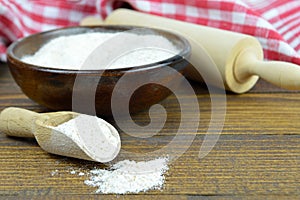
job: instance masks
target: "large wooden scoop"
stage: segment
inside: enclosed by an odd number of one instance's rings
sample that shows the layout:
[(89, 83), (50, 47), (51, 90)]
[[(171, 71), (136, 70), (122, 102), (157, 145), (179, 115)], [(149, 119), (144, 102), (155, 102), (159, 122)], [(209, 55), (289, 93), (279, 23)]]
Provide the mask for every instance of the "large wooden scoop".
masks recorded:
[[(2, 132), (9, 136), (24, 137), (35, 137), (39, 145), (46, 151), (50, 153), (93, 161), (102, 162), (102, 163), (111, 161), (116, 157), (120, 150), (120, 144), (121, 144), (119, 135), (116, 129), (108, 123), (102, 120), (99, 126), (95, 123), (78, 120), (78, 133), (73, 131), (72, 135), (66, 133), (58, 130), (58, 126), (78, 117), (83, 114), (72, 112), (61, 112), (45, 113), (41, 114), (31, 111), (19, 108), (10, 107), (3, 110), (0, 114), (0, 132)], [(88, 123), (92, 125), (90, 128), (91, 130), (82, 130), (80, 127), (80, 123)], [(104, 137), (109, 134), (110, 139)], [(102, 133), (106, 130), (105, 134)], [(106, 143), (102, 142), (106, 140)]]
[[(179, 21), (151, 15), (125, 9), (118, 9), (110, 14), (103, 23), (106, 24), (143, 26), (163, 29), (173, 31), (183, 35), (188, 39), (192, 47), (192, 52), (191, 59), (196, 63), (200, 63), (194, 68), (206, 68), (217, 67), (223, 79), (226, 88), (237, 93), (242, 93), (251, 89), (260, 77), (273, 84), (286, 89), (300, 90), (300, 66), (291, 63), (274, 61), (269, 62), (263, 61), (263, 53), (262, 48), (257, 39), (251, 36), (222, 30), (194, 24)], [(202, 57), (199, 51), (197, 50), (199, 46), (203, 47), (215, 64), (215, 66), (207, 66), (205, 62), (201, 64)], [(195, 73), (195, 69), (190, 68), (188, 72), (187, 76), (192, 79), (201, 81), (203, 77), (199, 76)], [(90, 25), (92, 20), (90, 19), (83, 22)], [(214, 84), (214, 78), (210, 78), (211, 82), (207, 84)], [(93, 24), (102, 23), (99, 20)]]

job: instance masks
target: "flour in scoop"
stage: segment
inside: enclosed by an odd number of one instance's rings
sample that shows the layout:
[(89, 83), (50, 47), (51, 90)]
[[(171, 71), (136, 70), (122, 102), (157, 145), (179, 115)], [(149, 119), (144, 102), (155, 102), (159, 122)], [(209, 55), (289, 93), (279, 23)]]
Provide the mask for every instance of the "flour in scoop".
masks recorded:
[[(167, 38), (157, 35), (139, 35), (131, 33), (121, 33), (120, 37), (124, 37), (122, 44), (114, 44), (113, 37), (117, 35), (117, 33), (108, 33), (93, 32), (87, 33), (66, 36), (61, 36), (51, 40), (39, 49), (35, 54), (22, 57), (21, 61), (43, 67), (66, 69), (75, 70), (80, 70), (82, 66), (95, 49), (108, 40), (112, 44), (109, 48), (104, 50), (109, 53), (113, 51), (121, 45), (126, 46), (130, 45), (126, 41), (131, 41), (138, 38), (142, 41), (151, 41), (151, 43), (154, 47), (159, 46), (159, 48), (141, 48), (134, 51), (130, 51), (118, 58), (108, 58), (112, 60), (109, 67), (110, 69), (119, 68), (131, 67), (153, 63), (161, 61), (170, 58), (179, 53), (179, 51), (176, 46), (171, 43)], [(93, 62), (92, 64), (83, 68), (93, 70), (106, 69), (106, 66), (100, 66)]]
[(161, 189), (164, 183), (165, 179), (164, 174), (168, 169), (168, 158), (164, 157), (148, 161), (144, 161), (138, 162), (127, 160), (117, 162), (108, 169), (94, 169), (90, 171), (90, 179), (85, 181), (85, 184), (90, 186), (97, 187), (96, 193), (113, 194), (119, 194), (134, 193), (145, 192), (152, 189)]
[(86, 115), (81, 113), (80, 115), (64, 123), (63, 123), (56, 127), (53, 127), (53, 129), (62, 133), (73, 140), (77, 145), (84, 149), (89, 156), (95, 160), (103, 162), (108, 162), (112, 160), (116, 157), (120, 149), (121, 141), (120, 143), (120, 138), (116, 129), (111, 125), (107, 122), (102, 119), (95, 116)]

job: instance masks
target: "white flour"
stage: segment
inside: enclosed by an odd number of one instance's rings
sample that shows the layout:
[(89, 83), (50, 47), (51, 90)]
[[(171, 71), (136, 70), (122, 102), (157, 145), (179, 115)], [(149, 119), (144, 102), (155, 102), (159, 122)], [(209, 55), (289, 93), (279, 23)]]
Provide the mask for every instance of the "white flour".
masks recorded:
[[(80, 70), (81, 67), (90, 54), (99, 46), (109, 39), (117, 35), (116, 33), (102, 33), (96, 32), (94, 33), (87, 33), (67, 36), (63, 36), (53, 39), (40, 48), (34, 55), (30, 55), (22, 57), (22, 61), (44, 67)], [(110, 67), (111, 69), (116, 68), (132, 67), (135, 66), (148, 64), (164, 60), (174, 56), (174, 53), (178, 53), (178, 49), (167, 39), (164, 37), (156, 35), (138, 35), (130, 33), (122, 33), (121, 37), (124, 37), (124, 42), (120, 45), (126, 45), (126, 37), (138, 37), (144, 41), (151, 41), (152, 45), (159, 44), (160, 49), (148, 48), (140, 49), (126, 54), (116, 60)], [(93, 63), (94, 66), (89, 66), (83, 69), (104, 69), (106, 66), (98, 66), (97, 63)], [(114, 51), (114, 49), (119, 47), (111, 45), (111, 48), (105, 50), (107, 51)], [(108, 41), (113, 43), (113, 40)]]
[(89, 156), (95, 160), (106, 162), (111, 161), (118, 153), (120, 149), (120, 139), (117, 130), (111, 125), (102, 119), (97, 117), (83, 114), (80, 115), (64, 123), (63, 123), (56, 127), (53, 127), (53, 129), (62, 133), (74, 141), (77, 145), (86, 150), (89, 154)]
[(138, 162), (126, 160), (118, 162), (106, 170), (102, 169), (95, 169), (90, 171), (90, 179), (85, 181), (85, 184), (91, 186), (98, 188), (96, 193), (115, 194), (121, 194), (132, 193), (145, 192), (151, 189), (161, 189), (164, 183), (165, 178), (164, 174), (168, 169), (167, 163), (169, 159), (165, 158), (159, 158), (154, 160)]
[[(113, 194), (121, 194), (145, 192), (152, 189), (161, 189), (165, 180), (164, 174), (168, 169), (168, 158), (164, 157), (148, 161), (144, 161), (138, 162), (127, 160), (120, 161), (114, 164), (108, 169), (94, 169), (89, 171), (74, 170), (76, 169), (71, 168), (69, 173), (73, 175), (82, 176), (91, 176), (84, 183), (89, 186), (97, 187), (96, 193)], [(104, 154), (110, 155), (116, 151), (116, 147), (120, 144), (119, 138), (110, 133), (115, 129), (109, 124), (100, 118), (88, 115), (80, 114), (80, 115), (54, 128), (54, 129), (64, 134), (76, 142), (79, 146), (88, 144), (92, 144), (95, 146), (87, 146), (89, 150), (94, 152), (94, 154), (100, 154), (100, 156)], [(51, 176), (58, 175), (58, 170), (51, 172)], [(86, 142), (82, 143), (83, 139), (82, 137), (86, 137)]]

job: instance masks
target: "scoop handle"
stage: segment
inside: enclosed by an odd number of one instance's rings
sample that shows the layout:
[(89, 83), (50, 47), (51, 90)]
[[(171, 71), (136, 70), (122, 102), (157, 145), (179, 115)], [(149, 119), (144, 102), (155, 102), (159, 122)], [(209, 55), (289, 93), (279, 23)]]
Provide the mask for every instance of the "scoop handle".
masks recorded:
[(40, 114), (39, 114), (35, 112), (20, 108), (12, 107), (8, 107), (10, 108), (5, 108), (0, 114), (0, 132), (2, 132), (9, 136), (24, 137), (34, 137), (33, 131), (34, 133), (35, 122), (37, 118)]

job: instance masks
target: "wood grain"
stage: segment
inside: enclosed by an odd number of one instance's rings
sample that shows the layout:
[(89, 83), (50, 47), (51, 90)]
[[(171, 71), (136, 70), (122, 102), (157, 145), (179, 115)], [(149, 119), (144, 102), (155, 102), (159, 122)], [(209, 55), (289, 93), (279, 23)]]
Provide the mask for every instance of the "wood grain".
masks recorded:
[[(203, 84), (192, 83), (199, 101), (200, 115), (200, 124), (192, 144), (180, 158), (170, 163), (165, 185), (162, 191), (151, 191), (134, 195), (93, 195), (95, 188), (86, 186), (83, 181), (88, 179), (88, 175), (81, 176), (69, 174), (71, 170), (86, 172), (95, 166), (104, 167), (100, 164), (52, 155), (43, 151), (33, 139), (26, 139), (7, 137), (0, 132), (0, 199), (16, 199), (33, 198), (51, 199), (58, 197), (69, 199), (87, 199), (120, 198), (155, 199), (159, 198), (168, 199), (193, 199), (197, 197), (205, 197), (213, 199), (238, 199), (247, 197), (269, 199), (277, 198), (286, 199), (296, 199), (300, 197), (300, 122), (300, 92), (291, 92), (274, 87), (261, 80), (252, 91), (242, 95), (227, 93), (227, 110), (222, 133), (217, 143), (211, 152), (203, 159), (198, 159), (199, 149), (204, 139), (211, 118), (210, 97)], [(150, 139), (138, 139), (130, 136), (121, 131), (122, 149), (127, 151), (136, 153), (136, 159), (144, 159), (143, 153), (159, 149), (169, 143), (175, 136), (179, 126), (180, 112), (177, 100), (173, 95), (162, 102), (168, 112), (167, 122), (161, 132)], [(6, 65), (2, 64), (0, 68), (0, 111), (6, 107), (13, 106), (25, 108), (40, 112), (49, 110), (36, 104), (23, 95), (12, 79)], [(186, 140), (191, 133), (187, 123), (182, 139), (173, 150), (179, 154), (184, 148)], [(150, 121), (146, 111), (138, 114), (133, 117), (138, 124), (146, 124)], [(196, 123), (199, 119), (190, 118), (189, 123)], [(121, 154), (118, 159), (123, 159), (126, 154)], [(145, 130), (146, 134), (155, 130)], [(194, 112), (192, 107), (190, 112)]]

